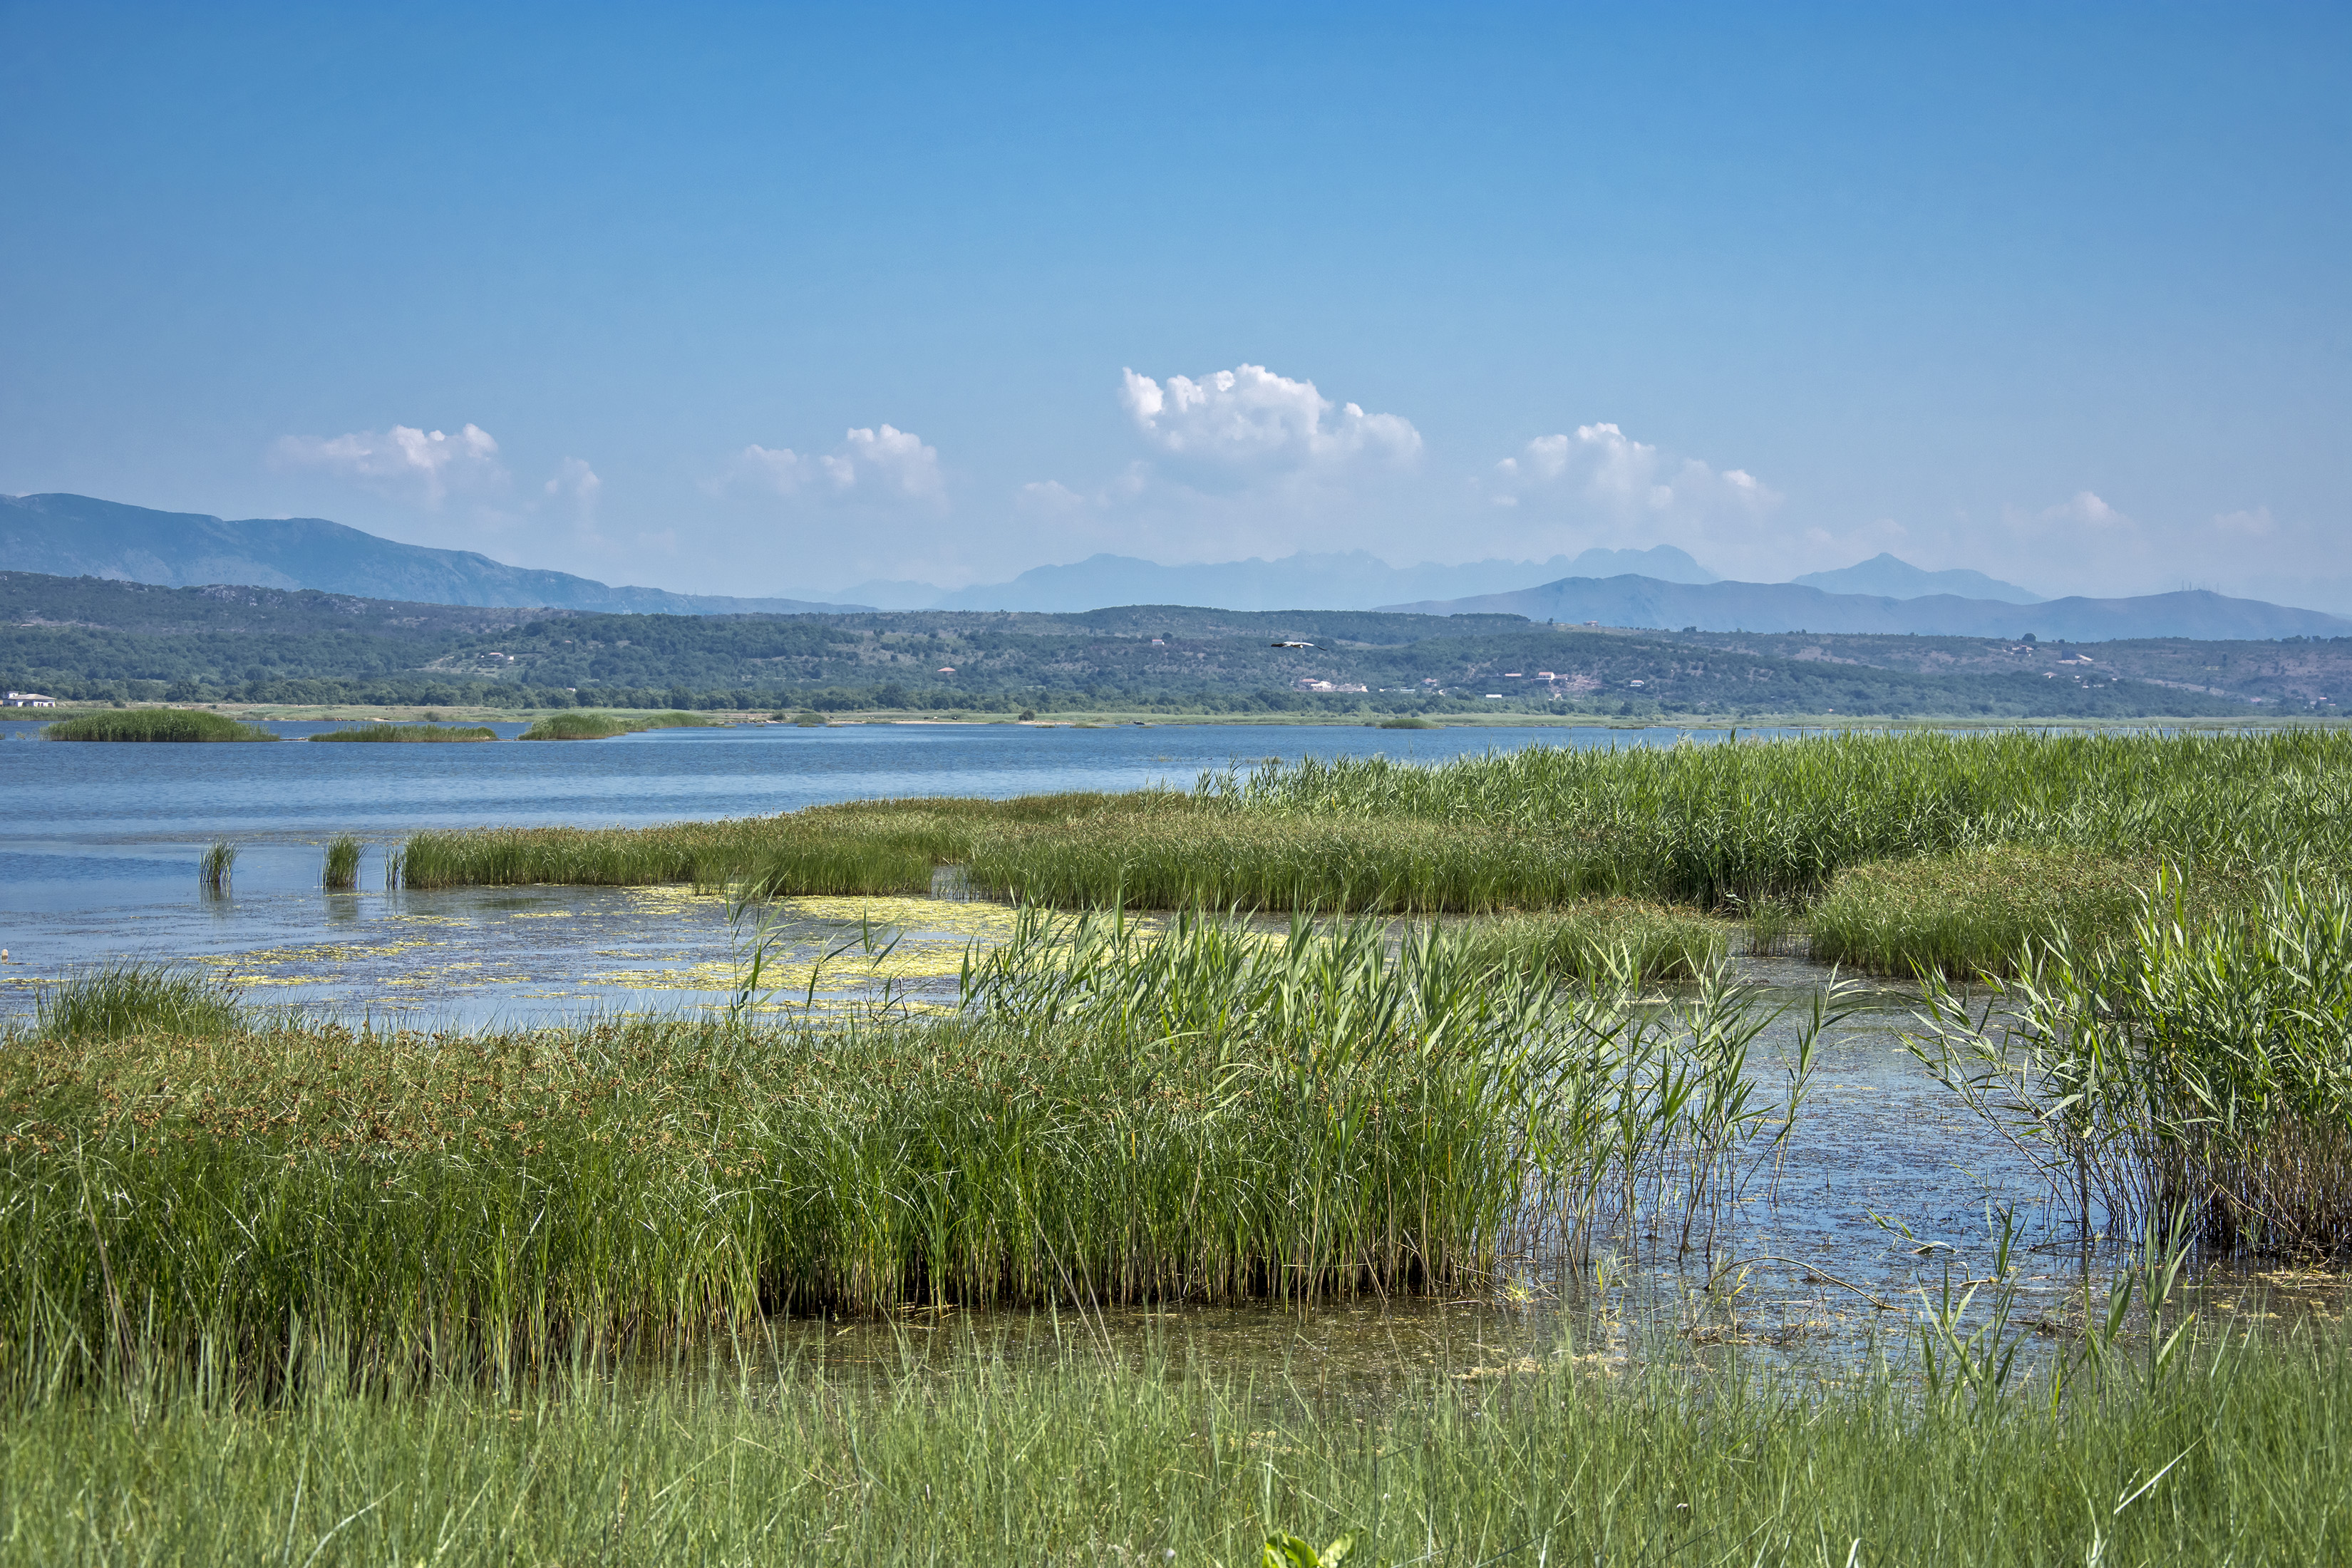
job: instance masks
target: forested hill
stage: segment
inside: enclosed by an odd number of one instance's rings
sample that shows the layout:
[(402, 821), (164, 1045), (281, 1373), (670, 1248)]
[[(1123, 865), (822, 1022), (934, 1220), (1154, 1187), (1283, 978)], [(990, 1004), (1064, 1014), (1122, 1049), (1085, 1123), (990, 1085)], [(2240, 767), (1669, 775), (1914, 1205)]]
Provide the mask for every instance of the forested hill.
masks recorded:
[[(271, 589), (176, 589), (0, 573), (0, 680), (73, 700), (478, 705), (520, 709), (571, 705), (1010, 712), (1115, 709), (1170, 712), (1413, 713), (1532, 711), (1603, 716), (1812, 714), (1981, 718), (2213, 716), (2279, 711), (2286, 700), (2162, 673), (2147, 679), (2105, 644), (2093, 663), (2058, 648), (2018, 654), (1976, 639), (1732, 639), (1549, 626), (1509, 616), (1439, 616), (1368, 612), (1252, 612), (1142, 605), (1066, 615), (939, 611), (738, 616), (629, 616), (427, 605)], [(2331, 711), (2352, 666), (2352, 644), (2294, 644), (2292, 658), (2315, 668)], [(2199, 645), (2253, 668), (2245, 645)]]

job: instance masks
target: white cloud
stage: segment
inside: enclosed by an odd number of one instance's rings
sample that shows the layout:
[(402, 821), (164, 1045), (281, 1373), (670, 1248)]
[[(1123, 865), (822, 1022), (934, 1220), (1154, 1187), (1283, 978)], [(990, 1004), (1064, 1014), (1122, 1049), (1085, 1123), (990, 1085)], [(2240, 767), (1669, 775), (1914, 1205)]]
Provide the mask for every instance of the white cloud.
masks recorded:
[(577, 517), (584, 522), (593, 519), (602, 485), (601, 479), (585, 460), (575, 458), (566, 458), (554, 477), (546, 481), (542, 491), (547, 497), (570, 502)]
[(1573, 434), (1549, 435), (1530, 440), (1518, 457), (1503, 458), (1496, 467), (1489, 498), (1495, 504), (1513, 508), (1527, 500), (1548, 495), (1578, 503), (1620, 523), (1679, 521), (1695, 524), (1725, 518), (1756, 520), (1775, 508), (1783, 498), (1742, 468), (1718, 470), (1696, 458), (1675, 458), (1657, 446), (1629, 438), (1615, 423), (1600, 423), (1579, 426)]
[(2225, 533), (2251, 539), (2268, 539), (2276, 533), (2278, 526), (2267, 505), (2250, 510), (2242, 510), (2216, 516), (2213, 521), (2216, 527)]
[(1421, 455), (1422, 437), (1411, 422), (1396, 415), (1368, 414), (1354, 402), (1336, 405), (1309, 381), (1294, 380), (1247, 363), (1202, 377), (1170, 376), (1165, 384), (1124, 369), (1121, 401), (1139, 434), (1156, 452), (1188, 468), (1245, 477), (1311, 472), (1332, 473), (1364, 461), (1407, 468)]
[(384, 432), (359, 431), (331, 437), (284, 436), (272, 447), (271, 461), (278, 467), (318, 468), (385, 492), (420, 498), (428, 505), (437, 507), (453, 492), (489, 489), (503, 484), (508, 477), (498, 460), (499, 444), (488, 433), (469, 422), (455, 436), (398, 425)]
[(2045, 522), (2074, 525), (2098, 532), (2110, 532), (2137, 527), (2134, 520), (2112, 506), (2093, 491), (2084, 489), (2065, 502), (2044, 509), (2039, 516)]
[(937, 503), (944, 500), (945, 487), (937, 450), (913, 434), (883, 423), (878, 428), (849, 428), (842, 445), (830, 453), (802, 454), (792, 449), (750, 445), (736, 458), (730, 479), (761, 487), (785, 497)]

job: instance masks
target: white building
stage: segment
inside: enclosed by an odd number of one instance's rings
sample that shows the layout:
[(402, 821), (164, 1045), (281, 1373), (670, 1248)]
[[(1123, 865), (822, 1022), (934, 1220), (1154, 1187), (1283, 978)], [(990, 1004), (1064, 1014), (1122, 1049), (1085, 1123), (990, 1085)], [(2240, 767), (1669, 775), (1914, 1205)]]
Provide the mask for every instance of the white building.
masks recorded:
[(52, 708), (56, 706), (55, 700), (44, 694), (8, 690), (0, 700), (0, 705), (25, 708)]

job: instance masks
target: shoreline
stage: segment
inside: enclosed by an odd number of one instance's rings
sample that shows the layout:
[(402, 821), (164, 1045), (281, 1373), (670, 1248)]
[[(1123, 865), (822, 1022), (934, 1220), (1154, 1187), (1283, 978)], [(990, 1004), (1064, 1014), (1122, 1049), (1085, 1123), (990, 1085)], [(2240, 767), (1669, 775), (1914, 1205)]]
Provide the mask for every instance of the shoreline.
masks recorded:
[[(2029, 717), (1782, 713), (1734, 716), (1676, 711), (1633, 715), (1470, 712), (1425, 715), (1286, 713), (1180, 713), (1109, 709), (1052, 713), (1032, 720), (926, 710), (863, 710), (826, 715), (825, 727), (901, 726), (1045, 729), (1178, 726), (1377, 728), (1396, 718), (1419, 718), (1432, 728), (1757, 731), (1786, 729), (1996, 731), (2043, 728), (2139, 730), (2149, 727), (2221, 731), (2288, 729), (2337, 729), (2352, 723), (2352, 718), (2269, 715), (2237, 717), (2153, 715), (2125, 719), (2047, 715)], [(62, 704), (51, 709), (0, 709), (0, 722), (44, 724), (85, 715), (132, 710), (184, 710), (215, 712), (241, 721), (276, 722), (421, 722), (527, 725), (557, 711), (597, 711), (626, 720), (672, 710), (620, 708), (517, 710), (461, 705), (427, 706), (136, 702), (125, 704)], [(795, 727), (792, 719), (771, 718), (778, 710), (715, 710), (708, 711), (709, 727)], [(1412, 733), (1420, 726), (1398, 726), (1398, 733)]]

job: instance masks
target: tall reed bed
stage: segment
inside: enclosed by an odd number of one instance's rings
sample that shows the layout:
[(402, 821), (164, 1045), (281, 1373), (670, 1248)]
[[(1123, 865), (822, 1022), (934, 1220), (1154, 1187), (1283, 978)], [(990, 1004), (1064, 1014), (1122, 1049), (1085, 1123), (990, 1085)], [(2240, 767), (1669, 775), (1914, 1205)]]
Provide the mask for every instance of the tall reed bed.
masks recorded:
[(942, 1021), (870, 1019), (779, 1031), (643, 1020), (535, 1035), (423, 1037), (294, 1027), (208, 1037), (54, 1032), (0, 1052), (0, 1368), (37, 1364), (78, 1345), (95, 1372), (135, 1334), (193, 1356), (204, 1343), (247, 1346), (246, 1374), (278, 1376), (295, 1323), (331, 1324), (381, 1364), (539, 1362), (575, 1337), (604, 1345), (657, 1343), (783, 1311), (880, 1311), (906, 1304), (1118, 1303), (1462, 1290), (1612, 1229), (1703, 1249), (1795, 1112), (1801, 1082), (1780, 1100), (1760, 1095), (1747, 1054), (1765, 1015), (1719, 980), (1667, 1011), (1510, 975), (1447, 928), (1418, 927), (1398, 946), (1371, 923), (1269, 938), (1242, 922), (1188, 919), (1149, 937), (1117, 919), (1065, 924), (1031, 912), (1013, 942), (971, 960), (961, 1016)]
[(1203, 780), (1203, 795), (1238, 814), (1321, 820), (1354, 818), (1474, 824), (1558, 843), (1577, 864), (1580, 890), (1621, 892), (1706, 905), (1775, 898), (1808, 903), (1845, 868), (2009, 844), (2142, 853), (2201, 863), (2352, 865), (2352, 731), (2279, 730), (2237, 735), (1853, 733), (1765, 742), (1591, 750), (1533, 747), (1423, 767), (1375, 758), (1314, 759)]
[[(1859, 866), (1842, 870), (1804, 917), (1811, 957), (1866, 971), (1905, 976), (1927, 969), (1955, 979), (2010, 973), (2036, 943), (2066, 935), (2084, 948), (2126, 939), (2142, 907), (2140, 891), (2156, 878), (2160, 865), (2151, 858), (2038, 846), (1998, 845), (1973, 850)], [(2225, 904), (2241, 891), (2241, 878), (2210, 870), (2197, 880), (2200, 906)]]
[(575, 710), (557, 711), (537, 721), (518, 738), (528, 741), (605, 739), (657, 729), (708, 726), (713, 721), (704, 715), (683, 711), (671, 711), (648, 715), (626, 716)]
[(2095, 944), (2065, 932), (2027, 943), (2005, 988), (2009, 1015), (1931, 986), (1927, 1024), (1914, 1047), (1942, 1079), (2035, 1158), (2086, 1236), (2181, 1220), (2221, 1251), (2323, 1253), (2352, 1248), (2352, 900), (2339, 882), (2272, 878), (2247, 910), (2197, 910), (2176, 873), (2158, 875), (2124, 941)]
[(741, 885), (771, 895), (927, 892), (934, 866), (969, 858), (975, 840), (988, 832), (1076, 826), (1108, 814), (1129, 823), (1192, 810), (1188, 797), (1157, 791), (1129, 795), (1081, 794), (1026, 797), (1019, 800), (911, 799), (817, 807), (777, 816), (667, 825), (639, 829), (536, 828), (422, 832), (411, 837), (401, 855), (403, 881), (411, 888), (555, 883), (617, 886), (680, 883), (709, 889)]
[[(1844, 872), (1874, 864), (1952, 857), (1947, 873), (1904, 888), (1968, 918), (1967, 857), (2004, 847), (2084, 857), (2068, 863), (2067, 898), (2092, 895), (2101, 861), (2135, 870), (2164, 859), (2221, 878), (2272, 865), (2352, 865), (2352, 733), (2284, 730), (2236, 736), (1854, 734), (1761, 743), (1582, 751), (1535, 747), (1423, 767), (1364, 758), (1315, 761), (1203, 779), (1197, 793), (981, 801), (910, 800), (814, 809), (778, 817), (593, 834), (554, 830), (421, 835), (409, 847), (417, 887), (504, 881), (717, 882), (771, 872), (776, 891), (903, 891), (924, 886), (924, 864), (961, 863), (974, 889), (1064, 908), (1252, 908), (1421, 912), (1551, 909), (1591, 899), (1627, 898), (1741, 911), (1809, 907)], [(1859, 889), (1829, 939), (1859, 942), (1871, 921)], [(1887, 954), (1951, 943), (1931, 934), (1863, 944)]]
[(275, 732), (257, 724), (241, 722), (218, 713), (200, 710), (138, 709), (89, 714), (48, 724), (42, 732), (45, 740), (72, 742), (267, 742), (280, 739)]

